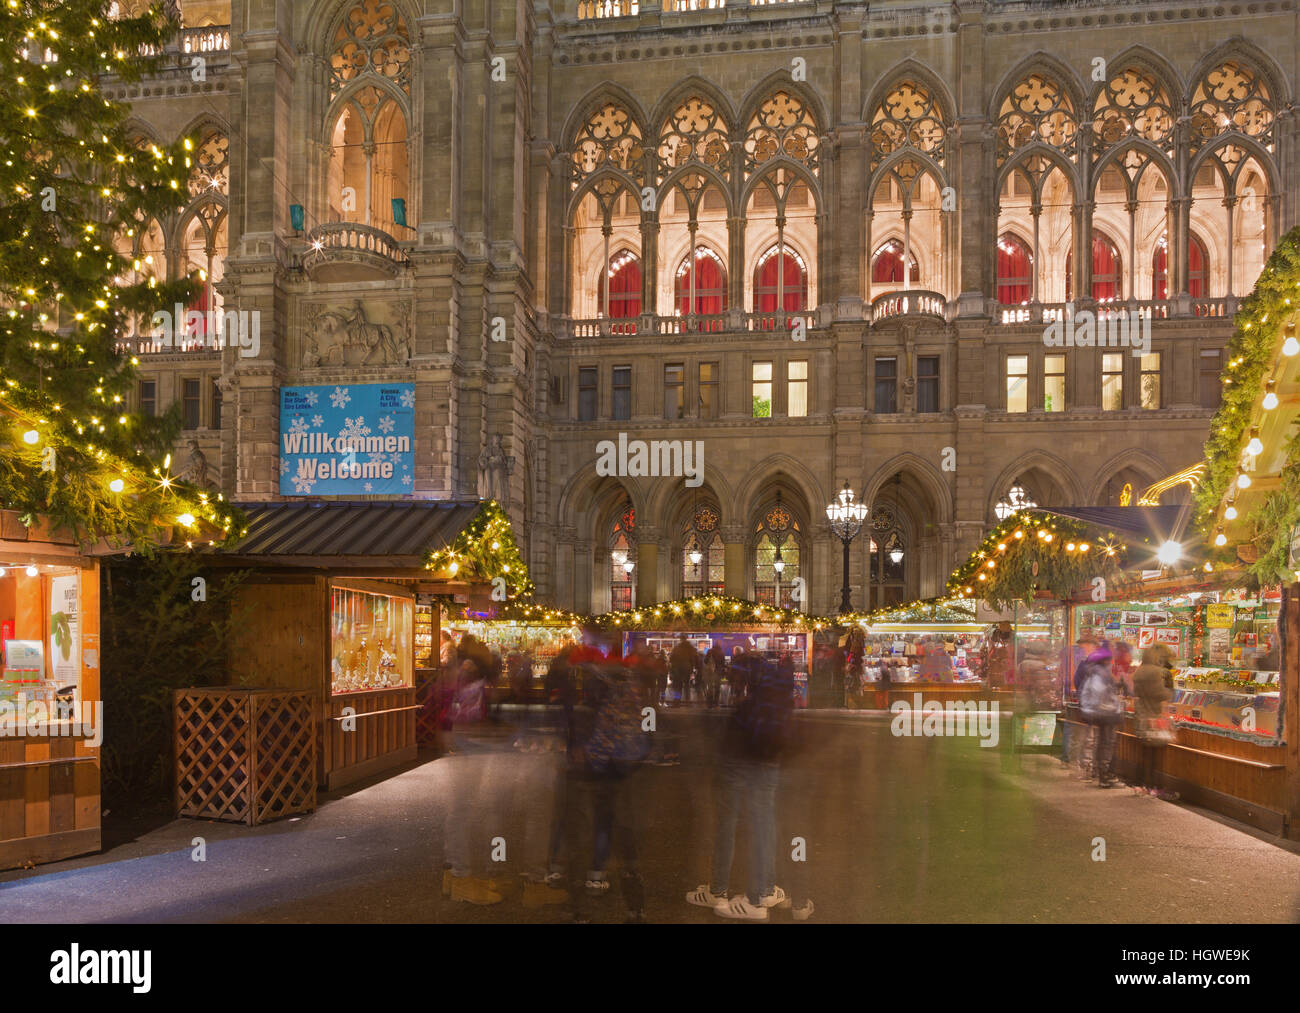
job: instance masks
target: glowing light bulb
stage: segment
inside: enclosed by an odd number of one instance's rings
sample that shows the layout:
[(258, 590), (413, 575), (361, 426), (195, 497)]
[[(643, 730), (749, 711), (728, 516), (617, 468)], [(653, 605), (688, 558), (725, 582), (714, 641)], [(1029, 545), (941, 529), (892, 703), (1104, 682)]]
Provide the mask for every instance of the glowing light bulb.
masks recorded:
[(122, 479), (118, 478), (111, 481), (109, 484), (111, 491), (118, 493), (122, 492), (124, 488), (124, 483)]
[(188, 512), (179, 516), (177, 519), (181, 524), (187, 527), (194, 525), (195, 520), (194, 516)]
[(1265, 410), (1273, 410), (1278, 406), (1279, 402), (1277, 394), (1270, 389), (1265, 395), (1263, 399), (1262, 406)]
[(33, 578), (39, 576), (39, 569), (34, 565), (29, 565), (25, 570), (26, 576)]
[(1219, 529), (1214, 538), (1214, 543), (1217, 547), (1221, 547), (1225, 545), (1227, 540), (1225, 535), (1221, 528)]
[(1236, 485), (1237, 483), (1238, 488), (1243, 489), (1248, 488), (1251, 484), (1251, 479), (1249, 475), (1242, 473), (1237, 476)]
[(1263, 452), (1263, 445), (1261, 440), (1256, 436), (1251, 438), (1246, 449), (1247, 453), (1252, 456), (1257, 456)]
[(1290, 336), (1285, 339), (1282, 348), (1283, 355), (1290, 357), (1295, 356), (1300, 350), (1300, 343), (1295, 336)]
[(1224, 516), (1228, 520), (1235, 520), (1239, 514), (1235, 506), (1230, 505), (1226, 508)]
[(1169, 540), (1161, 545), (1157, 553), (1157, 558), (1162, 565), (1169, 566), (1175, 564), (1182, 557), (1182, 548), (1179, 542)]
[(29, 430), (24, 433), (23, 438), (26, 443), (30, 445), (33, 445), (37, 443), (39, 439), (39, 433), (35, 430)]

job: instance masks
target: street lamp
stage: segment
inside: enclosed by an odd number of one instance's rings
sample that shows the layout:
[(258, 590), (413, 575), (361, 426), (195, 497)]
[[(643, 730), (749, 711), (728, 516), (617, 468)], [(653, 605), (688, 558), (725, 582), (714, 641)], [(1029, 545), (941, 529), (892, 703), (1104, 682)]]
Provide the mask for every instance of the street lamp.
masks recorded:
[(833, 532), (841, 539), (843, 546), (843, 579), (840, 612), (845, 613), (851, 611), (849, 576), (849, 565), (850, 543), (860, 530), (869, 511), (867, 505), (854, 500), (854, 495), (846, 481), (836, 500), (826, 507), (826, 513)]

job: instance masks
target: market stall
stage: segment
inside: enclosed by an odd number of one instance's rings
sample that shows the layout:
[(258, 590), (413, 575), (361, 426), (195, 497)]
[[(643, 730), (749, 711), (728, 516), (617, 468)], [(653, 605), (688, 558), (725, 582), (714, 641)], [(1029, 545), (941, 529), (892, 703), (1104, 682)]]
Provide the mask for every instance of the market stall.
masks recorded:
[(235, 606), (246, 610), (241, 636), (228, 655), (232, 675), (244, 685), (309, 690), (317, 694), (319, 784), (335, 788), (398, 766), (416, 758), (417, 673), (436, 659), (438, 602), (460, 598), (467, 603), (489, 600), (491, 584), (465, 568), (454, 576), (429, 568), (430, 550), (450, 544), (484, 516), (479, 503), (326, 503), (253, 505), (248, 508), (248, 533), (236, 548), (215, 558), (230, 566), (252, 568)]
[(13, 511), (0, 511), (0, 625), (3, 637), (3, 672), (0, 678), (0, 869), (56, 860), (100, 850), (100, 746), (104, 731), (99, 675), (99, 564), (95, 559), (81, 554), (71, 537), (61, 537), (43, 523), (28, 530)]
[(774, 664), (787, 655), (794, 667), (795, 703), (796, 707), (808, 707), (810, 674), (812, 657), (812, 631), (795, 632), (756, 625), (721, 629), (692, 629), (688, 622), (680, 628), (628, 631), (623, 634), (622, 647), (625, 655), (638, 647), (644, 647), (663, 658), (665, 662), (684, 634), (701, 658), (715, 646), (720, 648), (726, 660), (721, 682), (721, 700), (725, 703), (730, 699), (732, 682), (731, 667), (739, 654), (757, 655)]
[(560, 651), (581, 639), (581, 628), (571, 621), (536, 619), (500, 619), (491, 617), (494, 610), (485, 610), (476, 615), (463, 609), (457, 613), (444, 613), (441, 626), (450, 632), (458, 644), (467, 633), (483, 642), (501, 660), (502, 674), (496, 686), (490, 687), (487, 698), (492, 702), (509, 699), (516, 703), (546, 703), (545, 679), (551, 664)]

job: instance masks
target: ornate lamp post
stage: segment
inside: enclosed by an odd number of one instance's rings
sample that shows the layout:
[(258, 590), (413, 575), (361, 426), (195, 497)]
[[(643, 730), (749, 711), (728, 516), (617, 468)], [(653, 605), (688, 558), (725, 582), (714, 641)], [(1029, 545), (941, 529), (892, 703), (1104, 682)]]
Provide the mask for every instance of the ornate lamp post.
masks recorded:
[(843, 546), (843, 580), (840, 613), (851, 612), (849, 574), (849, 565), (850, 543), (860, 530), (868, 512), (868, 505), (854, 501), (854, 494), (846, 481), (843, 488), (838, 495), (837, 500), (826, 506), (826, 513), (833, 532), (841, 539)]

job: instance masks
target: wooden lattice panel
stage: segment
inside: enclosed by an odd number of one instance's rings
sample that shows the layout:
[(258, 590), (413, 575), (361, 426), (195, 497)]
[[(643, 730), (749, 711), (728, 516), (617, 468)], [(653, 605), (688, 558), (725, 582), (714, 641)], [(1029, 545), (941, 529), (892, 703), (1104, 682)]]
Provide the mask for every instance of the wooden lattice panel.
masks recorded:
[(431, 673), (427, 679), (416, 686), (416, 702), (420, 709), (416, 713), (416, 740), (418, 745), (423, 746), (433, 745), (439, 741), (439, 711), (437, 697), (441, 692), (440, 673)]
[(225, 687), (177, 690), (174, 695), (174, 715), (176, 774), (176, 809), (177, 815), (243, 822), (250, 825), (315, 808), (316, 772), (316, 736), (313, 694), (278, 690), (253, 690)]

